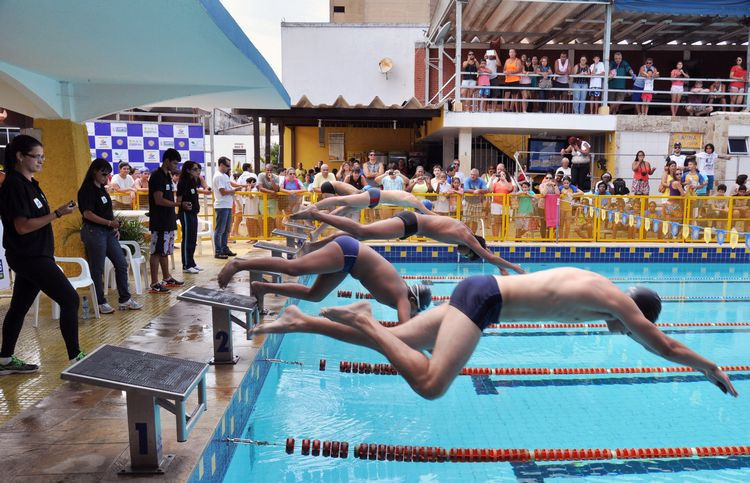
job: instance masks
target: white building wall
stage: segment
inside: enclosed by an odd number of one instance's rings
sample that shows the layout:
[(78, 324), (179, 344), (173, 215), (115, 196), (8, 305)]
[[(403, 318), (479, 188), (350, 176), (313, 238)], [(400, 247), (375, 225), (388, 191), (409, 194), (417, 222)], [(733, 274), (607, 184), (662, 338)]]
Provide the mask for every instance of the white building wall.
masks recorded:
[(620, 131), (617, 137), (617, 150), (616, 169), (612, 176), (625, 179), (630, 190), (633, 176), (632, 165), (636, 153), (640, 150), (644, 151), (646, 159), (657, 170), (650, 178), (650, 193), (654, 195), (658, 194), (657, 190), (665, 163), (665, 158), (669, 154), (668, 149), (670, 138), (670, 133), (664, 132), (640, 132)]
[[(726, 162), (726, 173), (725, 177), (727, 181), (727, 185), (730, 190), (735, 186), (734, 182), (739, 174), (750, 174), (750, 155), (735, 155), (732, 159)], [(729, 125), (728, 130), (728, 137), (733, 138), (745, 138), (747, 144), (750, 148), (750, 125)]]
[[(282, 82), (289, 93), (293, 104), (303, 95), (307, 96), (313, 104), (325, 103), (330, 104), (341, 94), (349, 104), (369, 104), (377, 94), (385, 104), (400, 104), (414, 96), (414, 73), (415, 43), (422, 41), (428, 25), (362, 24), (282, 23), (281, 31), (282, 47)], [(385, 56), (393, 60), (393, 67), (387, 77), (379, 71), (378, 64)]]

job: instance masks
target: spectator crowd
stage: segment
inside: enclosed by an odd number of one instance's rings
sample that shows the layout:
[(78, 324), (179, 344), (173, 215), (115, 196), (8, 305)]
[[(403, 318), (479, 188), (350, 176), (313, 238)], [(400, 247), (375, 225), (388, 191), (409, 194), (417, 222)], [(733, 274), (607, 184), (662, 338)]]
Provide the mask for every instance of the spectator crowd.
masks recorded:
[(622, 52), (615, 52), (607, 67), (599, 55), (587, 56), (582, 54), (575, 63), (566, 52), (561, 52), (558, 58), (553, 60), (546, 55), (518, 54), (515, 49), (510, 49), (506, 60), (502, 62), (495, 49), (489, 49), (480, 60), (471, 49), (461, 67), (461, 98), (465, 100), (465, 111), (503, 112), (597, 113), (602, 99), (603, 82), (607, 81), (609, 113), (616, 114), (626, 105), (633, 105), (636, 115), (647, 115), (655, 95), (662, 94), (660, 102), (671, 103), (669, 110), (674, 117), (684, 112), (691, 116), (707, 115), (714, 111), (740, 111), (747, 104), (745, 95), (748, 72), (743, 66), (743, 58), (737, 57), (729, 70), (726, 78), (707, 81), (701, 79), (691, 80), (691, 76), (680, 60), (672, 67), (666, 66), (660, 71), (652, 58), (646, 58), (642, 65), (633, 67), (623, 56)]

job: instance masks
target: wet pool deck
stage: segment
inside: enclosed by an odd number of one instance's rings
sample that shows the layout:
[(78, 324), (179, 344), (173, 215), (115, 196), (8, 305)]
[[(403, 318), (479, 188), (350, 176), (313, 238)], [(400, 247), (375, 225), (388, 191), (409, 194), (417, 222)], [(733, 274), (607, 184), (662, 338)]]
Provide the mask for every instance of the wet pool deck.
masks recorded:
[[(119, 470), (129, 465), (129, 456), (125, 396), (123, 392), (60, 380), (60, 373), (68, 364), (57, 321), (51, 320), (49, 299), (42, 297), (39, 328), (33, 328), (33, 317), (27, 317), (16, 351), (17, 357), (41, 365), (40, 372), (33, 375), (0, 376), (0, 461), (0, 480), (17, 482), (88, 481), (121, 481), (125, 477), (116, 475)], [(176, 295), (184, 289), (175, 289), (168, 295), (145, 295), (135, 297), (144, 302), (144, 310), (117, 313), (80, 322), (81, 348), (90, 351), (104, 343), (198, 361), (206, 361), (212, 356), (211, 308), (177, 301)], [(176, 442), (174, 415), (161, 409), (162, 438), (164, 454), (176, 454), (165, 475), (151, 478), (166, 481), (186, 481), (203, 451), (263, 340), (246, 341), (241, 327), (233, 331), (235, 353), (241, 357), (236, 365), (210, 366), (206, 379), (208, 407), (185, 443)], [(194, 285), (216, 287), (216, 275), (225, 262), (204, 255), (196, 261), (206, 269), (199, 275), (187, 275), (176, 269), (175, 277), (186, 280), (185, 288)], [(248, 273), (238, 273), (229, 289), (241, 294), (249, 293)], [(248, 245), (239, 242), (231, 248), (252, 257), (268, 255), (265, 250), (251, 250)], [(266, 308), (276, 314), (286, 301), (282, 297), (266, 296)], [(7, 312), (8, 299), (0, 301), (0, 318)], [(188, 403), (188, 409), (195, 406), (197, 397), (194, 393)], [(116, 290), (108, 293), (110, 301), (116, 300)]]

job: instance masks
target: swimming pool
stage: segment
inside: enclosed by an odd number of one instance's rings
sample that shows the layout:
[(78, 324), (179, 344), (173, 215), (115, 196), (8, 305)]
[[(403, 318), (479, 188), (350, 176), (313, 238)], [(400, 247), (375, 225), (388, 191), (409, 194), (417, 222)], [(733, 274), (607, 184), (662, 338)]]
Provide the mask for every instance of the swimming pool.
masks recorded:
[[(416, 463), (355, 459), (352, 453), (358, 443), (471, 448), (571, 448), (674, 447), (745, 445), (750, 441), (750, 377), (747, 372), (730, 373), (741, 398), (729, 398), (695, 373), (669, 375), (459, 376), (442, 399), (424, 401), (398, 376), (339, 373), (338, 361), (387, 362), (383, 356), (370, 350), (311, 334), (289, 334), (284, 336), (277, 354), (266, 355), (280, 360), (302, 362), (303, 366), (263, 362), (271, 365), (241, 438), (281, 444), (273, 447), (234, 443), (234, 454), (226, 469), (224, 481), (348, 481), (352, 480), (429, 481), (500, 481), (586, 478), (599, 480), (680, 481), (750, 480), (750, 457), (656, 460), (572, 462)], [(610, 335), (602, 329), (538, 329), (487, 330), (467, 366), (553, 368), (673, 366), (646, 351), (626, 337)], [(592, 264), (585, 267), (616, 279), (622, 287), (637, 284), (648, 286), (667, 296), (742, 297), (750, 286), (750, 268), (723, 264), (650, 264)], [(669, 334), (722, 365), (750, 365), (750, 327), (677, 327), (666, 329)], [(750, 321), (750, 305), (740, 302), (665, 303), (660, 322), (725, 322)], [(493, 273), (490, 266), (479, 264), (396, 264), (402, 274), (439, 275)], [(347, 459), (299, 455), (302, 438), (350, 442)], [(333, 293), (319, 304), (300, 303), (301, 310), (316, 313), (320, 307), (352, 302)], [(434, 280), (433, 295), (450, 295), (456, 280)], [(395, 321), (394, 311), (374, 303), (375, 318)], [(295, 455), (287, 455), (283, 444), (288, 436), (296, 439)], [(359, 283), (348, 278), (341, 290), (364, 291)], [(327, 371), (318, 371), (320, 358), (327, 359)], [(552, 265), (526, 264), (534, 272)]]

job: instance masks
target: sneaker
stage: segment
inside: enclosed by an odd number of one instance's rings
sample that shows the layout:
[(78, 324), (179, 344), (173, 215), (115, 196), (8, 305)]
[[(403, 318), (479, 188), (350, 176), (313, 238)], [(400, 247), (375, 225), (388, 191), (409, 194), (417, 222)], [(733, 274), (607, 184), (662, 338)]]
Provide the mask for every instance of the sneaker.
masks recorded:
[(87, 355), (85, 352), (81, 351), (79, 351), (78, 355), (74, 358), (69, 360), (70, 363), (73, 364), (80, 361), (84, 359)]
[(119, 310), (139, 310), (143, 308), (143, 304), (137, 302), (131, 298), (125, 302), (119, 303)]
[(166, 279), (161, 282), (164, 286), (173, 288), (178, 287), (180, 287), (184, 285), (184, 281), (179, 281), (175, 279), (172, 277), (168, 278), (170, 279)]
[(190, 267), (190, 268), (183, 269), (183, 273), (196, 274), (200, 273), (200, 271), (194, 267)]
[(170, 292), (170, 290), (164, 286), (161, 282), (158, 282), (149, 286), (149, 293), (158, 294), (166, 294)]
[(228, 249), (224, 251), (224, 254), (230, 257), (236, 256), (237, 254)]
[(5, 375), (17, 373), (30, 373), (38, 371), (39, 366), (34, 364), (28, 364), (14, 356), (11, 356), (11, 360), (8, 364), (0, 365), (0, 375)]
[(224, 254), (216, 254), (215, 253), (214, 258), (219, 259), (228, 259), (228, 255)]
[(196, 265), (197, 266), (191, 267), (194, 268), (196, 270), (200, 271), (198, 272), (205, 270), (201, 267)]
[(107, 303), (103, 303), (105, 304), (99, 304), (99, 306), (98, 306), (100, 314), (110, 314), (115, 312), (114, 308)]

